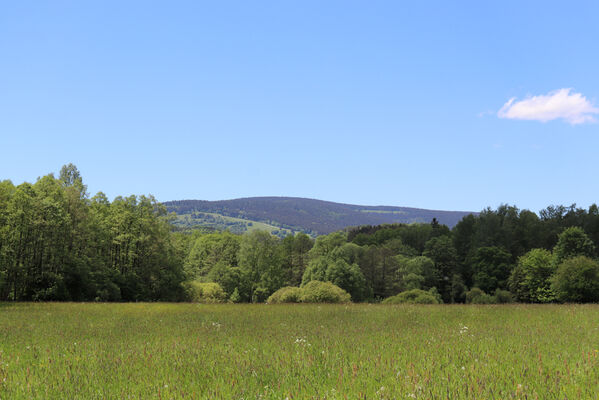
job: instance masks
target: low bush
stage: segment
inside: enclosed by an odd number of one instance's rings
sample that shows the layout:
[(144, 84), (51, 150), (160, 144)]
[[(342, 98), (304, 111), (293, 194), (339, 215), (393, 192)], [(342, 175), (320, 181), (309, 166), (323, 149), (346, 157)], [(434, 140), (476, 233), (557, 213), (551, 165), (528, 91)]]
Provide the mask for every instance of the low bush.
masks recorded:
[(512, 303), (514, 302), (514, 298), (511, 292), (510, 292), (506, 290), (497, 289), (494, 296), (495, 298), (495, 302), (498, 304), (503, 304)]
[(479, 288), (475, 287), (466, 292), (466, 303), (473, 304), (494, 304), (497, 302), (495, 297), (485, 293), (484, 291)]
[(350, 302), (350, 294), (344, 290), (330, 282), (323, 282), (314, 280), (301, 287), (301, 292), (300, 301), (304, 303), (345, 303)]
[(222, 303), (227, 301), (227, 295), (223, 289), (218, 283), (210, 282), (203, 282), (194, 281), (186, 283), (186, 290), (189, 298), (192, 302), (205, 303)]
[(386, 299), (381, 303), (386, 304), (438, 304), (443, 303), (438, 293), (435, 288), (430, 289), (432, 290), (426, 291), (419, 289), (414, 289), (402, 292), (394, 296), (390, 297)]
[(330, 282), (315, 281), (311, 281), (302, 287), (284, 287), (276, 291), (267, 299), (267, 303), (275, 304), (282, 303), (345, 303), (350, 302), (351, 296), (344, 290)]
[(302, 289), (298, 287), (294, 287), (288, 286), (289, 287), (284, 287), (280, 289), (275, 292), (267, 299), (267, 303), (273, 304), (282, 303), (296, 303), (300, 302), (300, 300), (302, 293)]

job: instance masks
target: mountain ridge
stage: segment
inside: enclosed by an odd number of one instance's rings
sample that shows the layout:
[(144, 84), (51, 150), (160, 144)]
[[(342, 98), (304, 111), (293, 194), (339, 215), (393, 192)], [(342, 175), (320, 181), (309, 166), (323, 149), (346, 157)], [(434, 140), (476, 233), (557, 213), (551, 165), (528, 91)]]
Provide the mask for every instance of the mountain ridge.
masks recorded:
[(417, 222), (426, 223), (435, 218), (442, 224), (452, 227), (466, 215), (479, 213), (467, 211), (457, 211), (435, 210), (411, 207), (391, 206), (368, 206), (299, 197), (271, 196), (247, 197), (235, 199), (210, 201), (206, 200), (178, 200), (163, 202), (169, 212), (174, 212), (180, 217), (184, 217), (185, 221), (182, 225), (202, 225), (208, 214), (213, 219), (215, 214), (228, 218), (270, 224), (292, 233), (300, 231), (314, 235), (325, 234), (352, 226), (369, 225), (378, 225), (388, 223), (412, 223)]

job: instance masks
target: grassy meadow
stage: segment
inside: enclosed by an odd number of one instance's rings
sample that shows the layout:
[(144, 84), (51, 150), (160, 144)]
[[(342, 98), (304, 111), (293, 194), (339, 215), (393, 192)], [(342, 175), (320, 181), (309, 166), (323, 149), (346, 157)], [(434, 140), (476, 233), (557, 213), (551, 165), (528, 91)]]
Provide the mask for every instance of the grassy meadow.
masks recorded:
[(152, 303), (120, 304), (38, 303), (0, 304), (0, 399), (287, 399), (593, 399), (599, 396), (599, 305), (425, 306), (339, 305), (209, 305)]

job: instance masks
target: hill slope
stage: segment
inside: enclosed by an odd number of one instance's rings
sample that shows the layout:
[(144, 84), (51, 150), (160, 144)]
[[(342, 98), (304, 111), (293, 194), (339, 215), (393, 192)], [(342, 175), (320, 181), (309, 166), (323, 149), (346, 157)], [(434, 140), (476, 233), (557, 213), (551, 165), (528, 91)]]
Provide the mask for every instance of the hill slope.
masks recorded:
[(430, 222), (434, 217), (442, 224), (452, 227), (464, 217), (472, 212), (431, 210), (405, 207), (379, 206), (365, 206), (337, 203), (312, 199), (288, 197), (253, 197), (230, 200), (213, 201), (193, 200), (170, 201), (163, 203), (169, 212), (175, 212), (179, 217), (178, 221), (181, 225), (188, 224), (203, 225), (202, 221), (213, 219), (215, 214), (222, 216), (227, 220), (236, 219), (230, 224), (239, 223), (239, 219), (247, 221), (248, 223), (259, 222), (282, 228), (281, 233), (300, 231), (313, 234), (325, 234), (351, 226), (366, 225), (377, 225), (387, 223), (399, 223)]

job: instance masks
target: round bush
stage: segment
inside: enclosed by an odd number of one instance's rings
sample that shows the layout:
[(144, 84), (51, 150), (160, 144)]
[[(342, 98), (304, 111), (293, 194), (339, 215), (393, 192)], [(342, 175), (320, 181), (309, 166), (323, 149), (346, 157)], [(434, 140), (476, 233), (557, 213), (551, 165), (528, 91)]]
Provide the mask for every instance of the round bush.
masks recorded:
[(414, 289), (405, 291), (394, 296), (390, 297), (386, 299), (381, 303), (385, 304), (440, 304), (441, 301), (438, 295), (434, 292), (430, 291), (426, 291), (419, 289)]
[(227, 295), (220, 285), (218, 283), (210, 282), (203, 282), (194, 281), (186, 283), (188, 296), (192, 302), (207, 303), (221, 303), (227, 301)]
[(351, 295), (339, 287), (329, 282), (311, 281), (301, 288), (301, 294), (300, 301), (304, 303), (345, 303), (350, 302)]
[(298, 287), (294, 287), (288, 286), (290, 287), (285, 287), (281, 288), (275, 292), (267, 299), (267, 303), (273, 304), (282, 303), (296, 303), (300, 302), (300, 298), (302, 294), (302, 289)]

